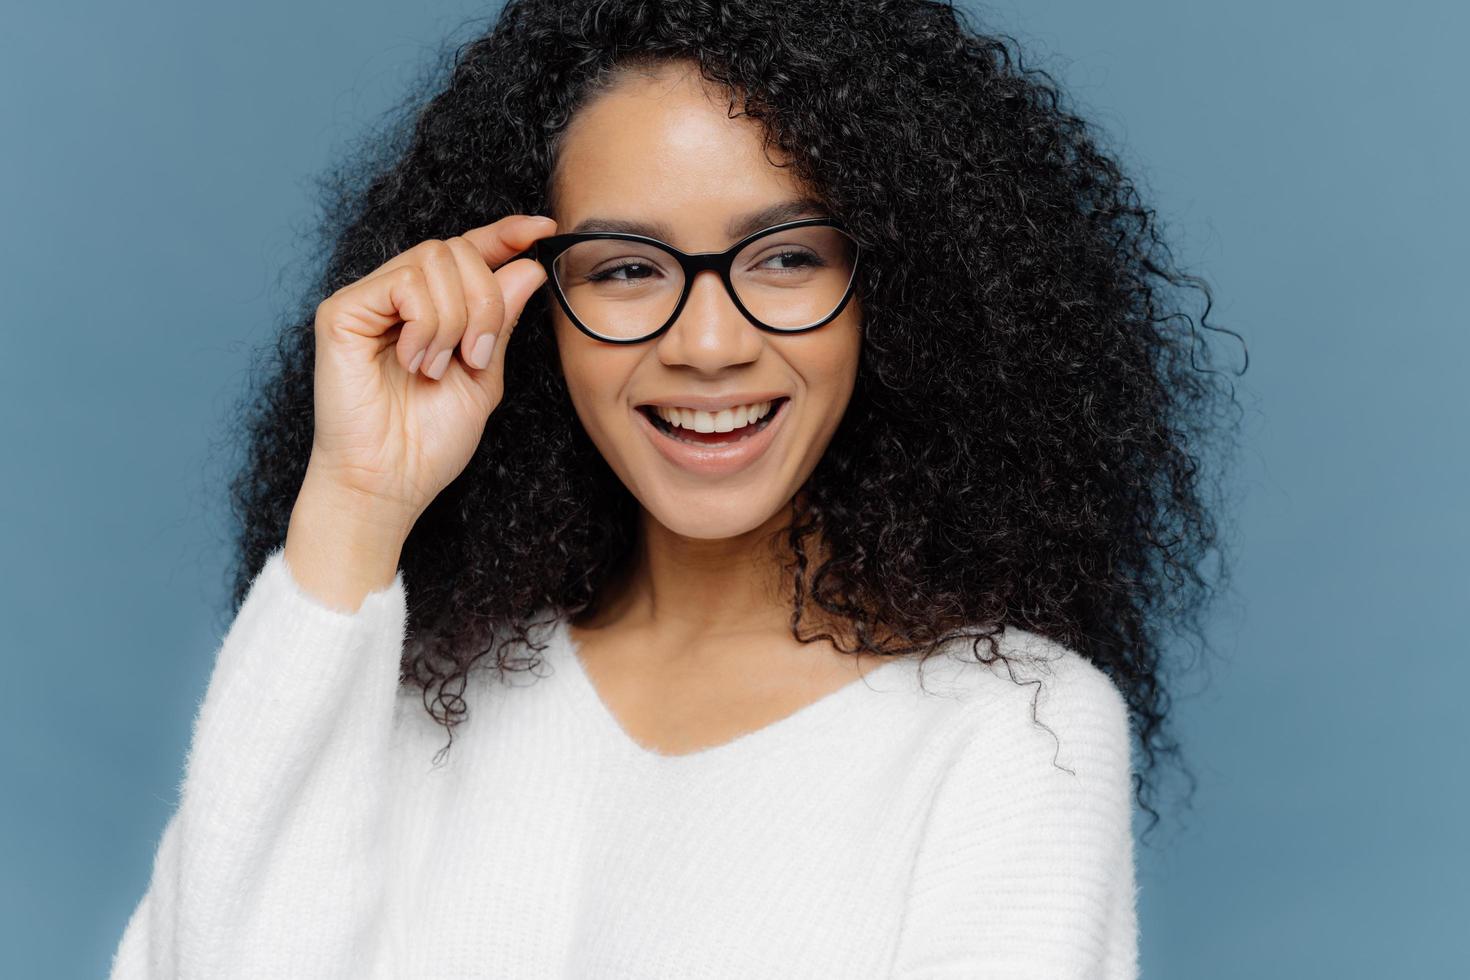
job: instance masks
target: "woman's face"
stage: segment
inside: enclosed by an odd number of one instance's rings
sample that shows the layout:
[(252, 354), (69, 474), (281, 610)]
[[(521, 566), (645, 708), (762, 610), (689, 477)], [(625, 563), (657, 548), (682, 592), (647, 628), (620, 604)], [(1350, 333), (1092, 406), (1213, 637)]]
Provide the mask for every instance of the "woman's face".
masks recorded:
[[(618, 345), (595, 340), (578, 330), (554, 301), (551, 308), (562, 368), (580, 421), (610, 466), (653, 518), (676, 534), (701, 539), (730, 538), (777, 520), (823, 454), (847, 406), (856, 376), (860, 342), (860, 313), (855, 296), (831, 322), (803, 334), (780, 335), (760, 330), (737, 309), (716, 273), (704, 271), (694, 279), (687, 302), (667, 333), (643, 343)], [(750, 232), (730, 232), (756, 213), (808, 197), (790, 174), (763, 157), (761, 130), (751, 118), (727, 118), (726, 101), (693, 74), (670, 70), (657, 79), (630, 76), (580, 110), (565, 132), (553, 181), (557, 231), (618, 230), (647, 234), (690, 253), (725, 250)], [(776, 400), (765, 421), (726, 433), (690, 434), (704, 445), (678, 443), (639, 408), (650, 404), (712, 409)], [(825, 216), (816, 210), (767, 218), (750, 230), (802, 217)], [(595, 218), (597, 229), (578, 227)]]

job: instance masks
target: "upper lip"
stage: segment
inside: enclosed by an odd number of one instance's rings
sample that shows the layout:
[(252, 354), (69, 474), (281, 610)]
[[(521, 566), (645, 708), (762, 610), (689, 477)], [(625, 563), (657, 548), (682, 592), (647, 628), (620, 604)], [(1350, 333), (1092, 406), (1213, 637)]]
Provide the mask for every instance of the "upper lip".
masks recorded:
[(635, 407), (679, 407), (714, 412), (742, 405), (751, 405), (786, 397), (784, 392), (755, 393), (714, 396), (684, 395), (663, 397), (641, 402)]

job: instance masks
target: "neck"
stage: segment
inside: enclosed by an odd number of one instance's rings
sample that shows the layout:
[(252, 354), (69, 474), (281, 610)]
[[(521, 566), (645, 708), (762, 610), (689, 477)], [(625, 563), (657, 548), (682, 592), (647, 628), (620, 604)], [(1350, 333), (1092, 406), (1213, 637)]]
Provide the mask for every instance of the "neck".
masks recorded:
[(691, 538), (670, 530), (645, 511), (641, 511), (638, 543), (618, 581), (610, 584), (596, 619), (600, 625), (652, 628), (665, 635), (707, 638), (756, 632), (788, 632), (793, 593), (791, 575), (783, 566), (791, 556), (786, 544), (791, 508), (783, 507), (762, 525), (740, 535), (719, 539)]

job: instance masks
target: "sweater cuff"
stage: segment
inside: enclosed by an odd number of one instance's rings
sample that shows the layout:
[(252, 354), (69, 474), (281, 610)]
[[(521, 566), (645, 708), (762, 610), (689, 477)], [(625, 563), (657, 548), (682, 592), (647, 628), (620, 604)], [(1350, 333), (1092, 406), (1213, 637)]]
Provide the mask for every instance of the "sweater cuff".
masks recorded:
[(366, 647), (401, 649), (406, 619), (406, 588), (401, 568), (390, 585), (366, 595), (357, 611), (349, 612), (329, 606), (305, 590), (292, 573), (282, 546), (271, 552), (256, 576), (220, 648), (216, 671), (230, 677), (239, 670), (253, 675), (274, 694), (291, 698), (290, 691), (321, 693), (372, 667), (353, 658)]
[(401, 569), (391, 584), (366, 596), (359, 609), (351, 613), (329, 607), (305, 591), (293, 577), (280, 547), (264, 562), (219, 649), (214, 672), (198, 716), (189, 768), (199, 787), (218, 804), (249, 794), (254, 775), (263, 781), (290, 776), (295, 768), (307, 766), (335, 731), (352, 742), (388, 725), (397, 688), (406, 622), (406, 590)]

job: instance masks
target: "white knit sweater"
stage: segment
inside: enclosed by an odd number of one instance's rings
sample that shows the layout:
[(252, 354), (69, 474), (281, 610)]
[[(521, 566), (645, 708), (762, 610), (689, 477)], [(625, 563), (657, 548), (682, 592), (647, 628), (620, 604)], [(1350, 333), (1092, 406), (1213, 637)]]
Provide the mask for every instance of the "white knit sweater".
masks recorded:
[(472, 671), (468, 714), (440, 766), (431, 760), (447, 739), (414, 690), (396, 683), (407, 617), (404, 573), (349, 614), (303, 592), (278, 549), (264, 566), (224, 639), (195, 725), (178, 806), (159, 840), (150, 883), (123, 934), (112, 965), (113, 978), (437, 977), (572, 978), (1131, 978), (1138, 974), (1128, 718), (1119, 690), (1088, 660), (1032, 633), (1008, 629), (1001, 649), (1024, 660), (1014, 671), (978, 664), (966, 643), (918, 667), (898, 659), (770, 726), (694, 755), (660, 756), (634, 743), (598, 698), (559, 619), (539, 634), (550, 641), (539, 674)]

